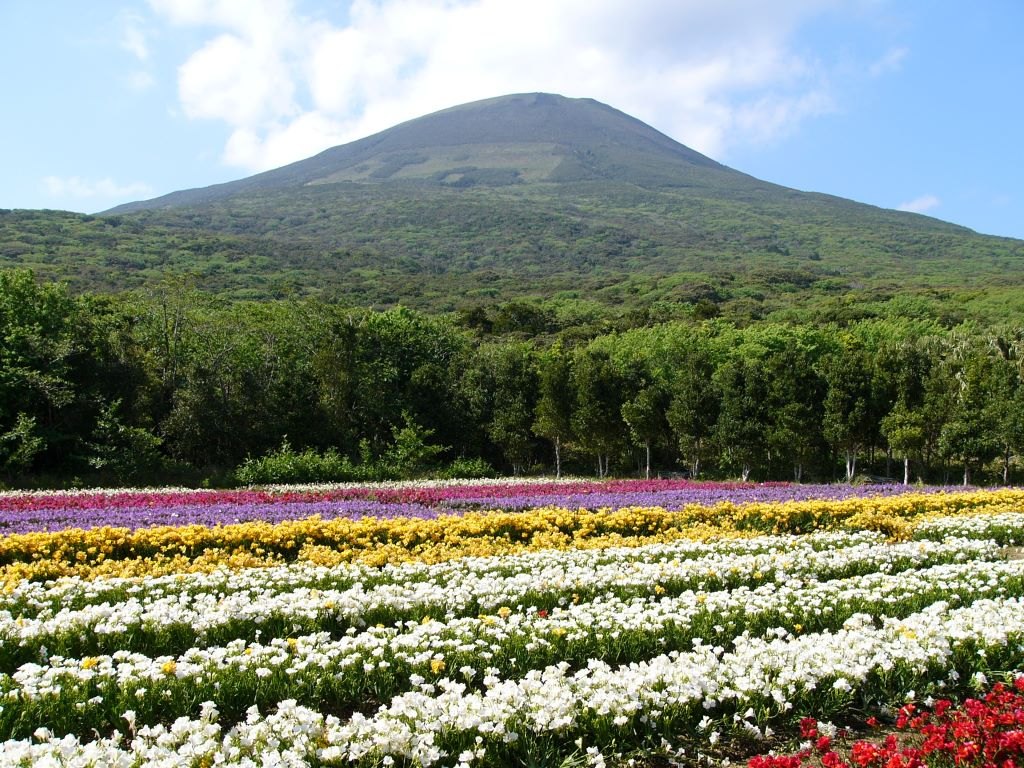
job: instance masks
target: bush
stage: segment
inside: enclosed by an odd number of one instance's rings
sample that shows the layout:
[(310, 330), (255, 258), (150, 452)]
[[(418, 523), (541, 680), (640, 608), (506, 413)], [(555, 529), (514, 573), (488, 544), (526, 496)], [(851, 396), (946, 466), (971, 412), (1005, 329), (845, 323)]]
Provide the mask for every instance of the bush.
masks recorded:
[(438, 479), (478, 479), (494, 477), (496, 474), (492, 466), (482, 458), (458, 458), (452, 462), (437, 475)]
[(285, 439), (280, 449), (260, 458), (247, 458), (235, 472), (237, 483), (245, 485), (342, 482), (360, 479), (360, 473), (347, 457), (342, 456), (333, 449), (320, 453), (310, 448), (300, 453), (295, 451)]

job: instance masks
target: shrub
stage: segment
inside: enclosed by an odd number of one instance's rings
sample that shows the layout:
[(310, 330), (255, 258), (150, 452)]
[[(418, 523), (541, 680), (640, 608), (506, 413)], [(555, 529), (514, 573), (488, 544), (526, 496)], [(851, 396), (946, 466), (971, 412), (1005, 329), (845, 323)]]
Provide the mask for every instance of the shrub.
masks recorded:
[(237, 483), (245, 485), (341, 482), (359, 479), (359, 471), (348, 458), (340, 455), (332, 448), (321, 454), (311, 448), (297, 453), (285, 439), (280, 449), (260, 458), (247, 458), (235, 472)]

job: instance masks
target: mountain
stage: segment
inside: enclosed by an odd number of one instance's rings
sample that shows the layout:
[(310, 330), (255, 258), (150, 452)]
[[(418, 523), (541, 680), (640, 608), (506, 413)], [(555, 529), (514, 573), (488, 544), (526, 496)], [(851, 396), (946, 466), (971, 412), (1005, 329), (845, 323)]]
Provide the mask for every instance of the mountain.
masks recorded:
[(69, 280), (76, 289), (113, 290), (151, 286), (171, 273), (188, 273), (199, 287), (239, 300), (309, 295), (356, 305), (406, 305), (434, 311), (467, 310), (520, 300), (605, 307), (607, 311), (677, 312), (688, 308), (747, 319), (796, 310), (830, 317), (860, 311), (870, 302), (918, 300), (952, 306), (949, 316), (1024, 317), (1024, 241), (984, 236), (947, 222), (768, 183), (721, 165), (618, 110), (595, 101), (544, 94), (516, 94), (445, 109), (292, 164), (240, 180), (125, 205), (95, 216), (45, 211), (0, 211), (0, 263), (31, 266), (45, 276)]
[(416, 180), (441, 186), (463, 188), (479, 185), (496, 187), (519, 184), (594, 181), (628, 182), (646, 187), (744, 188), (760, 184), (754, 178), (737, 173), (677, 142), (636, 119), (591, 99), (571, 99), (549, 94), (537, 93), (506, 96), (454, 107), (407, 122), (364, 139), (329, 149), (308, 159), (238, 181), (174, 193), (151, 200), (121, 205), (107, 213), (122, 213), (157, 208), (201, 205), (235, 196), (312, 185)]

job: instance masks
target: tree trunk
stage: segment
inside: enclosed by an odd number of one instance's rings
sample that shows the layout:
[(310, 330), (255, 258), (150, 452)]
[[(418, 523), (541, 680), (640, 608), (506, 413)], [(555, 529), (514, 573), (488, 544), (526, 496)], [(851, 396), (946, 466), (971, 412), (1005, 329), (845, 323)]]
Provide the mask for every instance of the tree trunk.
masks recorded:
[(963, 486), (969, 486), (970, 476), (969, 466), (966, 462), (964, 466), (963, 481)]
[(560, 479), (561, 475), (561, 471), (560, 438), (556, 437), (554, 442), (556, 465), (556, 478)]
[(749, 464), (744, 463), (742, 470), (742, 480), (745, 484), (748, 480), (751, 469)]
[(698, 476), (700, 469), (700, 461), (699, 456), (694, 458), (691, 467), (691, 478), (695, 478)]
[(852, 483), (856, 469), (856, 451), (846, 450), (846, 479), (847, 483)]
[(802, 463), (796, 463), (794, 466), (794, 479), (797, 484), (802, 483), (802, 474), (803, 468)]
[(904, 457), (904, 474), (903, 485), (906, 486), (909, 484), (909, 457)]
[(645, 480), (650, 480), (651, 455), (651, 451), (650, 442), (648, 439), (645, 443), (645, 452), (646, 456), (645, 471)]

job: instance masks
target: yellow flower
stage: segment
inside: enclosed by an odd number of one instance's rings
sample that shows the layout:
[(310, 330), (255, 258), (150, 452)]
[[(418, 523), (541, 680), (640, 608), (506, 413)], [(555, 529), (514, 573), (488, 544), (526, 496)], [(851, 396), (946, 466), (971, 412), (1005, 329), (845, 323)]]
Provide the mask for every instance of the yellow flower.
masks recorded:
[(443, 659), (433, 659), (430, 664), (431, 670), (433, 674), (438, 674), (444, 670), (446, 665)]
[(84, 657), (81, 663), (82, 669), (90, 669), (98, 665), (99, 659), (95, 657)]
[(512, 611), (508, 606), (503, 606), (498, 609), (497, 613), (499, 617), (503, 619), (507, 619), (510, 615)]
[(175, 675), (177, 668), (177, 664), (175, 660), (167, 660), (161, 667), (161, 672), (166, 675), (169, 676)]

